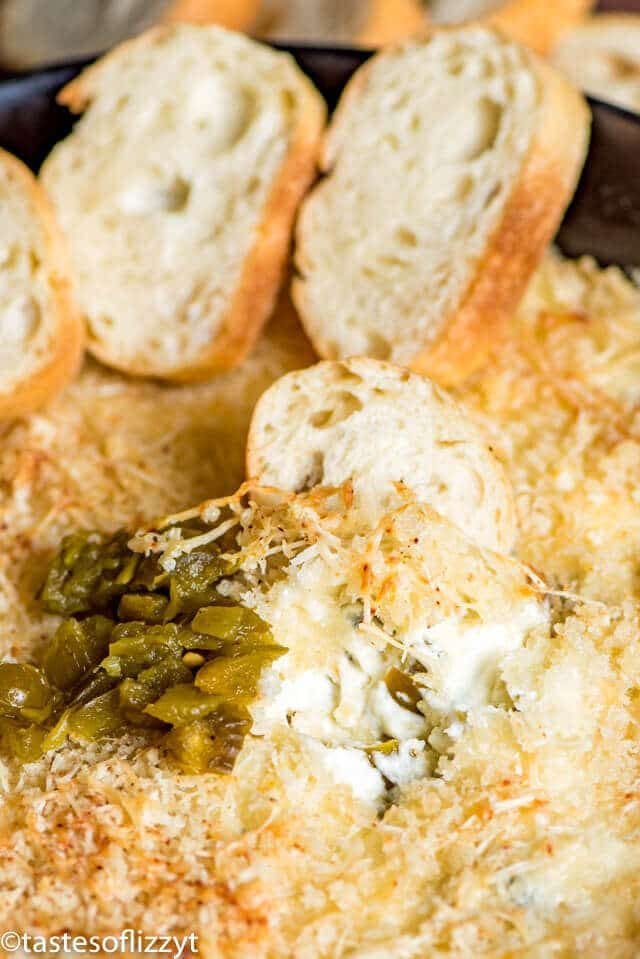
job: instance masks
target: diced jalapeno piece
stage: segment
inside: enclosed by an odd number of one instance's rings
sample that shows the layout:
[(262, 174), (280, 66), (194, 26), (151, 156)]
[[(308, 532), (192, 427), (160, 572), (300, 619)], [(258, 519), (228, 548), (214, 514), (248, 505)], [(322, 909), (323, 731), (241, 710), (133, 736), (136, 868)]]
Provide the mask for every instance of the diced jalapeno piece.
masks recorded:
[(399, 705), (417, 714), (422, 715), (418, 707), (422, 699), (421, 691), (408, 674), (394, 667), (392, 667), (387, 670), (384, 680), (386, 686), (390, 694)]
[(113, 642), (109, 645), (108, 656), (99, 664), (110, 675), (116, 677), (134, 677), (142, 670), (160, 661), (169, 654), (179, 656), (183, 650), (180, 635), (182, 630), (174, 624), (163, 626), (150, 626), (134, 623), (118, 627), (113, 632)]
[(170, 602), (166, 615), (169, 620), (182, 613), (191, 614), (203, 606), (221, 600), (214, 585), (224, 576), (229, 575), (234, 569), (234, 564), (207, 550), (195, 550), (177, 557), (175, 568), (170, 576)]
[(141, 558), (139, 554), (130, 553), (119, 560), (118, 565), (114, 568), (117, 568), (118, 572), (114, 580), (115, 584), (119, 586), (128, 586), (134, 578)]
[(43, 754), (43, 743), (46, 733), (45, 728), (35, 725), (24, 725), (14, 720), (2, 717), (0, 721), (0, 739), (3, 753), (16, 759), (23, 763), (35, 762)]
[(191, 684), (176, 684), (170, 688), (155, 702), (147, 706), (144, 711), (154, 717), (175, 726), (183, 726), (195, 720), (202, 719), (214, 712), (222, 704), (222, 697), (205, 693)]
[(106, 541), (97, 534), (77, 534), (64, 538), (61, 552), (51, 566), (41, 593), (41, 599), (45, 608), (51, 612), (70, 615), (106, 608), (112, 600), (122, 594), (133, 577), (139, 558), (127, 548), (128, 535), (122, 531)]
[(225, 642), (217, 637), (196, 632), (191, 629), (185, 628), (181, 636), (185, 649), (191, 650), (222, 651), (225, 649)]
[(158, 694), (154, 690), (132, 678), (127, 678), (120, 683), (117, 690), (119, 697), (119, 706), (123, 716), (127, 722), (139, 727), (148, 728), (163, 728), (163, 723), (159, 720), (144, 712), (145, 708), (158, 698)]
[(284, 650), (277, 647), (265, 647), (246, 654), (233, 657), (218, 657), (203, 665), (196, 675), (195, 686), (209, 693), (220, 695), (227, 699), (237, 700), (256, 697), (261, 673), (264, 667), (283, 654)]
[(251, 727), (251, 718), (247, 711), (241, 708), (225, 705), (208, 717), (174, 729), (169, 732), (166, 738), (167, 747), (181, 768), (186, 772), (194, 774), (207, 772), (226, 773), (231, 772), (244, 740)]
[[(130, 726), (164, 728), (170, 724), (169, 745), (183, 767), (195, 771), (230, 771), (252, 722), (244, 705), (256, 696), (262, 668), (287, 651), (275, 644), (268, 624), (251, 610), (227, 603), (216, 589), (218, 581), (240, 569), (241, 553), (235, 553), (235, 533), (178, 556), (171, 572), (161, 568), (159, 555), (144, 557), (129, 550), (127, 531), (108, 538), (88, 532), (65, 538), (40, 594), (45, 608), (69, 617), (106, 611), (107, 616), (89, 615), (83, 619), (70, 618), (59, 627), (43, 658), (46, 678), (30, 667), (49, 693), (41, 707), (34, 699), (38, 681), (9, 684), (10, 674), (5, 672), (5, 686), (0, 665), (0, 735), (4, 751), (19, 757), (35, 756), (62, 745), (68, 739), (93, 740)], [(185, 541), (210, 529), (198, 517), (178, 526)], [(32, 723), (48, 721), (49, 729), (40, 731)]]
[(169, 604), (167, 597), (157, 594), (140, 594), (130, 593), (122, 596), (119, 603), (117, 613), (119, 620), (136, 620), (154, 624), (161, 624), (164, 619), (165, 613)]
[(385, 756), (389, 756), (398, 751), (399, 745), (398, 740), (394, 739), (390, 739), (374, 743), (373, 743), (365, 747), (365, 751), (370, 757), (376, 754)]
[(59, 689), (66, 690), (77, 684), (91, 669), (97, 665), (107, 652), (109, 640), (114, 622), (102, 616), (92, 616), (80, 622), (74, 619), (69, 619), (61, 623), (46, 649), (43, 659), (43, 668), (50, 682)]
[(143, 588), (149, 591), (154, 591), (169, 583), (169, 573), (160, 566), (157, 556), (148, 556), (140, 559), (134, 578), (131, 582), (131, 586), (135, 588)]
[(191, 672), (180, 659), (169, 656), (139, 674), (137, 679), (127, 678), (119, 686), (120, 706), (127, 719), (137, 725), (158, 725), (158, 720), (152, 716), (144, 713), (146, 706), (153, 704), (169, 687), (179, 684), (186, 684), (191, 683), (193, 678)]
[(109, 650), (110, 655), (137, 655), (141, 649), (153, 647), (164, 649), (164, 654), (171, 652), (177, 655), (181, 652), (184, 646), (182, 639), (182, 628), (173, 623), (162, 625), (150, 625), (143, 623), (132, 622), (130, 623), (120, 624), (114, 629)]
[(53, 692), (47, 680), (40, 670), (32, 665), (4, 662), (0, 666), (0, 715), (29, 722), (42, 723), (50, 716), (53, 705)]
[(157, 696), (173, 685), (192, 682), (193, 676), (190, 669), (183, 662), (180, 657), (168, 656), (157, 663), (139, 673), (137, 680), (155, 691)]
[(43, 746), (44, 751), (58, 748), (69, 738), (82, 741), (95, 741), (123, 729), (124, 721), (119, 708), (118, 689), (113, 689), (83, 705), (70, 707), (64, 711), (58, 721), (44, 739)]
[(271, 631), (267, 623), (258, 616), (253, 610), (240, 606), (208, 606), (199, 610), (191, 624), (193, 631), (213, 636), (227, 643), (241, 644), (249, 640), (252, 645), (270, 645), (272, 641)]
[(103, 669), (98, 667), (91, 672), (91, 674), (84, 679), (79, 688), (75, 690), (69, 705), (76, 706), (84, 705), (112, 689), (117, 684), (118, 679), (107, 674)]

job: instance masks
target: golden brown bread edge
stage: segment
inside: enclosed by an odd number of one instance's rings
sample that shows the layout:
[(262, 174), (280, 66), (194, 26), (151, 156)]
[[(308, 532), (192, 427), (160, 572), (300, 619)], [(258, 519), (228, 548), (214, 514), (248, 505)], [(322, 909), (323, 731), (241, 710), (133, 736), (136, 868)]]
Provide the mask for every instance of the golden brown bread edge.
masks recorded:
[[(299, 204), (316, 177), (318, 156), (326, 120), (326, 110), (321, 96), (305, 92), (298, 125), (293, 134), (287, 154), (265, 204), (262, 219), (256, 229), (253, 248), (245, 259), (239, 281), (228, 310), (212, 343), (202, 350), (199, 361), (170, 373), (162, 372), (161, 379), (174, 382), (195, 382), (232, 369), (245, 359), (273, 311), (286, 273), (294, 221)], [(92, 100), (85, 81), (93, 68), (89, 67), (58, 92), (57, 102), (80, 115)], [(123, 50), (133, 45), (146, 45), (170, 27), (159, 26), (119, 45), (99, 61), (117, 59)], [(88, 348), (96, 358), (108, 365), (113, 365), (113, 358), (89, 333)], [(154, 376), (147, 366), (118, 361), (118, 368), (129, 374), (139, 376)]]
[[(483, 365), (504, 334), (534, 272), (556, 232), (576, 188), (588, 149), (590, 122), (590, 113), (585, 99), (572, 85), (534, 53), (529, 56), (540, 78), (543, 101), (535, 135), (522, 171), (511, 191), (501, 217), (488, 241), (483, 257), (473, 270), (473, 275), (459, 306), (452, 315), (444, 318), (441, 332), (407, 364), (413, 370), (432, 378), (445, 387), (456, 386)], [(322, 159), (333, 126), (340, 124), (342, 115), (349, 111), (366, 86), (372, 61), (367, 61), (350, 80), (335, 111), (330, 128), (325, 133), (320, 154)], [(293, 299), (304, 321), (305, 304), (304, 281), (294, 277), (292, 284)], [(331, 358), (324, 342), (312, 334), (303, 321), (306, 331), (319, 357)], [(429, 28), (417, 40), (426, 41), (434, 32), (455, 31), (460, 27)], [(330, 174), (330, 169), (322, 167), (322, 172)], [(383, 50), (375, 59), (386, 56)]]
[(262, 220), (256, 231), (256, 240), (249, 256), (245, 259), (240, 279), (227, 315), (211, 349), (203, 355), (201, 363), (186, 368), (171, 378), (177, 383), (204, 379), (213, 373), (223, 372), (236, 366), (247, 357), (275, 307), (283, 281), (287, 272), (293, 227), (299, 204), (316, 177), (318, 154), (326, 115), (314, 98), (309, 97), (303, 111), (304, 117), (291, 144), (288, 157), (273, 185), (265, 207)]
[(64, 387), (77, 373), (81, 364), (85, 341), (84, 325), (72, 297), (69, 258), (65, 239), (57, 222), (49, 199), (31, 171), (17, 157), (0, 149), (0, 162), (18, 189), (28, 194), (40, 223), (50, 298), (49, 308), (54, 312), (56, 327), (51, 355), (44, 365), (39, 366), (9, 392), (0, 392), (0, 419), (16, 418), (34, 412)]
[(558, 229), (578, 182), (588, 149), (590, 116), (586, 100), (560, 75), (536, 57), (536, 68), (541, 80), (544, 98), (535, 137), (520, 175), (514, 186), (458, 310), (446, 323), (436, 340), (416, 356), (410, 364), (412, 369), (432, 377), (445, 386), (452, 386), (462, 381), (485, 362), (504, 334), (533, 274)]

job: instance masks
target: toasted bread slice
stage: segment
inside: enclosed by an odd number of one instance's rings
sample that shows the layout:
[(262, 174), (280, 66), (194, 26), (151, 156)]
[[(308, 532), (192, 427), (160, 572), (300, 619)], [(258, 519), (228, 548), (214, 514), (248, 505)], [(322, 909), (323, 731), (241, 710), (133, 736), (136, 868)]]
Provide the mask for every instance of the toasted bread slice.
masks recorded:
[(640, 15), (622, 14), (598, 14), (564, 36), (553, 52), (552, 61), (556, 67), (564, 72), (575, 84), (586, 92), (630, 110), (640, 113)]
[(458, 382), (482, 363), (514, 310), (572, 195), (585, 156), (589, 120), (585, 101), (568, 83), (529, 52), (489, 29), (477, 26), (434, 32), (428, 39), (381, 53), (357, 72), (347, 88), (327, 136), (321, 164), (327, 175), (304, 202), (298, 226), (296, 260), (300, 275), (293, 285), (293, 296), (308, 334), (321, 357), (330, 359), (362, 354), (410, 366), (448, 386)]
[(98, 53), (158, 23), (178, 21), (201, 23), (215, 23), (231, 29), (244, 29), (250, 27), (258, 11), (259, 0), (84, 0), (80, 3), (75, 0), (4, 0), (0, 7), (0, 63), (14, 69), (23, 69)]
[(469, 538), (486, 547), (509, 552), (515, 541), (514, 507), (509, 483), (481, 433), (442, 390), (422, 376), (371, 359), (355, 359), (342, 362), (322, 362), (308, 369), (283, 376), (261, 397), (252, 416), (247, 449), (247, 474), (262, 483), (296, 491), (319, 485), (332, 486), (351, 481), (357, 507), (374, 519), (402, 500), (407, 489), (464, 530)]
[(564, 32), (579, 23), (587, 15), (594, 5), (594, 0), (555, 0), (551, 3), (545, 3), (538, 0), (430, 0), (428, 8), (430, 17), (435, 24), (454, 24), (469, 20), (478, 20), (500, 28), (507, 36), (524, 44), (542, 54), (547, 54)]
[(47, 198), (34, 176), (19, 160), (6, 152), (0, 150), (0, 216), (2, 223), (3, 239), (0, 251), (0, 418), (9, 418), (28, 413), (40, 406), (55, 393), (73, 376), (80, 364), (84, 340), (83, 324), (72, 303), (66, 246)]
[(82, 117), (68, 138), (56, 146), (44, 165), (42, 177), (70, 239), (79, 301), (89, 322), (89, 348), (106, 363), (132, 373), (181, 380), (202, 378), (235, 365), (247, 354), (272, 309), (282, 279), (295, 209), (315, 172), (317, 146), (325, 115), (324, 101), (290, 57), (220, 28), (182, 25), (154, 30), (125, 44), (87, 70), (61, 91), (60, 100)]

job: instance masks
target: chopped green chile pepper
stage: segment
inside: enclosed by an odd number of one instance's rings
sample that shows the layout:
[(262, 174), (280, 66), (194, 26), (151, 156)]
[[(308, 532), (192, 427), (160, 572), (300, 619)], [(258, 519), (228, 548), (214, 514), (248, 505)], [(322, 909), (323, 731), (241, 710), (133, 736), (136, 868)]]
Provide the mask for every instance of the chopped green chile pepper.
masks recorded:
[(248, 639), (252, 645), (269, 645), (273, 642), (270, 627), (253, 610), (240, 606), (208, 606), (198, 611), (191, 624), (194, 632), (206, 634), (217, 638), (225, 642), (232, 642), (241, 644)]
[(24, 725), (14, 720), (0, 717), (0, 740), (6, 752), (14, 756), (23, 763), (33, 762), (40, 758), (43, 752), (43, 743), (47, 732), (43, 727), (35, 725)]
[(244, 740), (251, 727), (251, 719), (247, 711), (239, 707), (223, 706), (210, 716), (173, 729), (166, 737), (167, 747), (181, 768), (186, 772), (195, 774), (208, 772), (225, 773), (231, 772)]
[(170, 687), (179, 684), (193, 682), (193, 676), (190, 669), (183, 663), (182, 659), (172, 656), (168, 656), (151, 667), (139, 673), (137, 680), (154, 691), (157, 697)]
[(391, 667), (387, 672), (384, 679), (385, 684), (390, 694), (398, 705), (417, 714), (422, 714), (418, 707), (422, 699), (421, 691), (408, 674), (400, 670), (395, 667)]
[(84, 705), (112, 689), (117, 684), (118, 680), (108, 674), (101, 668), (96, 668), (83, 682), (81, 686), (76, 689), (70, 701), (70, 705), (77, 706)]
[(135, 677), (142, 670), (158, 662), (169, 654), (181, 655), (183, 648), (180, 638), (181, 629), (174, 624), (163, 626), (149, 626), (145, 624), (133, 623), (117, 627), (112, 634), (113, 642), (109, 645), (108, 656), (103, 659), (100, 665), (110, 675), (116, 677)]
[(134, 576), (140, 558), (127, 548), (127, 533), (120, 533), (105, 542), (95, 534), (74, 534), (64, 539), (61, 552), (52, 565), (41, 593), (41, 598), (44, 608), (50, 612), (69, 615), (107, 608), (113, 599), (124, 593)]
[[(159, 555), (141, 556), (128, 548), (130, 534), (124, 530), (109, 538), (91, 532), (65, 537), (40, 594), (44, 609), (66, 617), (48, 644), (42, 660), (42, 670), (23, 664), (0, 663), (0, 748), (20, 762), (30, 762), (70, 740), (88, 742), (136, 728), (163, 731), (169, 750), (183, 769), (193, 772), (230, 772), (252, 723), (247, 707), (257, 695), (262, 670), (287, 650), (275, 644), (269, 626), (253, 611), (224, 599), (215, 588), (221, 578), (237, 572), (242, 563), (233, 532), (178, 556), (170, 572), (162, 568)], [(182, 540), (203, 534), (210, 527), (196, 519), (179, 528)]]
[(135, 575), (129, 586), (134, 589), (141, 588), (152, 592), (162, 588), (169, 582), (169, 574), (159, 565), (158, 558), (154, 556), (141, 558)]
[(186, 631), (182, 637), (186, 650), (192, 650), (216, 652), (221, 652), (225, 650), (225, 642), (219, 638), (190, 630)]
[(158, 699), (159, 694), (157, 690), (133, 678), (126, 678), (117, 686), (119, 697), (120, 706), (125, 710), (135, 712), (141, 712), (146, 706), (151, 704)]
[(70, 707), (64, 711), (55, 725), (46, 736), (43, 745), (44, 751), (61, 746), (67, 738), (84, 741), (94, 741), (124, 729), (125, 722), (119, 708), (119, 698), (117, 689), (113, 689), (83, 705)]
[(166, 596), (155, 594), (124, 594), (120, 600), (117, 612), (118, 618), (122, 620), (141, 620), (148, 623), (159, 624), (163, 622), (169, 602)]
[(43, 658), (43, 667), (50, 683), (62, 690), (69, 689), (78, 683), (106, 654), (112, 630), (115, 624), (110, 620), (102, 616), (93, 616), (81, 621), (69, 619), (61, 623), (49, 644)]
[(137, 622), (127, 622), (129, 623), (118, 624), (113, 631), (111, 643), (109, 647), (109, 653), (113, 655), (137, 655), (140, 650), (155, 647), (167, 650), (177, 654), (185, 645), (182, 638), (183, 628), (174, 623), (170, 623), (163, 625), (153, 625)]
[(40, 723), (45, 722), (49, 717), (53, 708), (54, 694), (46, 678), (40, 670), (32, 665), (4, 662), (0, 666), (0, 715), (8, 718), (19, 719), (29, 722)]
[(218, 657), (203, 665), (196, 675), (195, 685), (206, 692), (222, 696), (226, 699), (244, 700), (254, 698), (257, 694), (259, 681), (263, 668), (286, 652), (278, 647), (265, 647), (237, 657)]
[(153, 666), (139, 673), (137, 679), (127, 678), (119, 686), (120, 706), (127, 719), (136, 725), (155, 726), (159, 725), (158, 721), (152, 716), (144, 713), (145, 708), (153, 704), (167, 689), (178, 684), (189, 684), (193, 679), (191, 672), (180, 660), (172, 656), (168, 656)]
[(391, 755), (398, 751), (399, 745), (398, 740), (394, 739), (387, 740), (371, 744), (365, 748), (365, 751), (370, 758), (374, 754), (386, 756)]
[(204, 550), (195, 550), (177, 558), (175, 568), (170, 577), (170, 600), (166, 615), (169, 620), (181, 613), (192, 614), (205, 605), (222, 601), (214, 585), (224, 576), (229, 575), (234, 571), (234, 563), (222, 560), (220, 556)]
[(145, 708), (146, 713), (169, 724), (176, 726), (183, 726), (195, 720), (202, 719), (214, 712), (223, 703), (223, 697), (206, 693), (192, 685), (186, 683), (172, 686), (155, 702)]

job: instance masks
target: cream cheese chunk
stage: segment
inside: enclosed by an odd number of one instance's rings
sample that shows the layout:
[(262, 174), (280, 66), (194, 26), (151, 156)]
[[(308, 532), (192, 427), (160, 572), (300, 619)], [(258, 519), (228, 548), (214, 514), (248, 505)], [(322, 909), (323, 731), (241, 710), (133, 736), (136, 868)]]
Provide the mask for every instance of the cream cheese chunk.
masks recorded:
[[(435, 722), (446, 724), (451, 718), (472, 710), (502, 704), (505, 695), (499, 691), (505, 659), (522, 647), (529, 630), (546, 622), (547, 614), (543, 603), (528, 598), (519, 605), (508, 622), (472, 623), (451, 617), (433, 625), (419, 624), (408, 634), (395, 636), (396, 646), (380, 644), (361, 629), (351, 607), (341, 606), (331, 588), (323, 592), (319, 587), (328, 577), (317, 556), (306, 567), (300, 566), (292, 579), (273, 587), (258, 611), (271, 622), (276, 640), (290, 650), (263, 673), (260, 697), (252, 708), (254, 734), (265, 735), (274, 727), (287, 725), (307, 741), (316, 758), (338, 784), (348, 785), (363, 801), (380, 801), (388, 785), (405, 785), (428, 774), (433, 762), (426, 742)], [(430, 717), (399, 704), (383, 681), (391, 665), (409, 672), (423, 697), (418, 707)], [(396, 740), (397, 746), (388, 753), (375, 749), (375, 744)], [(315, 596), (308, 595), (309, 583), (315, 580)], [(404, 656), (396, 651), (397, 644), (407, 651)]]
[(465, 711), (494, 704), (497, 683), (502, 679), (501, 669), (506, 657), (521, 648), (528, 631), (545, 623), (547, 616), (542, 604), (533, 601), (524, 603), (508, 622), (467, 625), (450, 619), (422, 631), (407, 641), (412, 654), (426, 671), (423, 680), (425, 688), (424, 698), (430, 707), (442, 713)]

